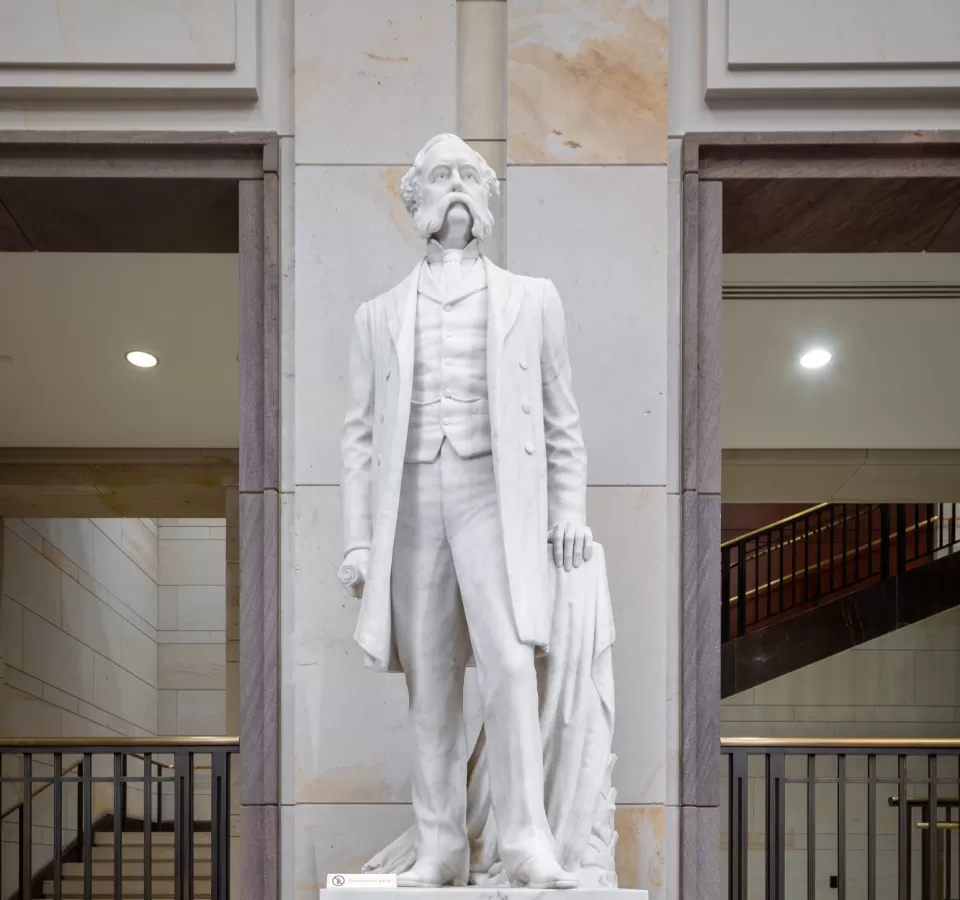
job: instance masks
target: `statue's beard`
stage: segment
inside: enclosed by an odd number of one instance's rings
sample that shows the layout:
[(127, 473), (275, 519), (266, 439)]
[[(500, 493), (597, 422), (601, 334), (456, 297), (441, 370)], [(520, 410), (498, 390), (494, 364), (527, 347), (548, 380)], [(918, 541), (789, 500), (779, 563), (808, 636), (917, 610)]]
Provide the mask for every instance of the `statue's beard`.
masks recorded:
[(472, 235), (479, 240), (486, 240), (492, 232), (494, 221), (488, 206), (477, 204), (469, 194), (457, 192), (452, 192), (442, 196), (432, 207), (420, 206), (414, 214), (413, 219), (415, 229), (419, 237), (426, 240), (436, 234), (444, 224), (447, 212), (454, 203), (462, 203), (472, 216)]

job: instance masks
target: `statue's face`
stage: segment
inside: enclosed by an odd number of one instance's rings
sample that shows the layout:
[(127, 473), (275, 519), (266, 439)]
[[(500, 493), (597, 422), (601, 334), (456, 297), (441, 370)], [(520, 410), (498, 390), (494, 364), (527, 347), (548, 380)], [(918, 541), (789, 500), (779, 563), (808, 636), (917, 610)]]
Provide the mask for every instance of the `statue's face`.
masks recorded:
[(433, 236), (446, 223), (451, 226), (463, 224), (477, 237), (487, 237), (492, 229), (493, 219), (489, 209), (488, 187), (484, 182), (477, 155), (470, 147), (458, 141), (446, 140), (431, 148), (425, 156), (419, 186), (420, 200), (415, 219), (416, 230), (424, 237)]

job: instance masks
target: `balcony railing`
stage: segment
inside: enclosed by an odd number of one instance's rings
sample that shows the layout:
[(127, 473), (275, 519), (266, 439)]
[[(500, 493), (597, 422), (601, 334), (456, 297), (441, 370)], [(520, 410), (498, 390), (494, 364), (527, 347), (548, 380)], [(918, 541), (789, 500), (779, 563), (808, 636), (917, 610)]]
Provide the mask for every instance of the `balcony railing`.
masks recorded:
[(56, 738), (0, 739), (3, 851), (0, 855), (0, 882), (3, 898), (66, 900), (73, 897), (155, 898), (227, 900), (229, 894), (231, 758), (239, 751), (237, 738)]
[(721, 843), (725, 867), (725, 896), (730, 900), (812, 900), (822, 897), (911, 900), (948, 900), (960, 896), (960, 842), (956, 836), (960, 825), (960, 740), (813, 740), (740, 738), (723, 740)]
[(722, 605), (721, 638), (724, 643), (783, 617), (840, 597), (954, 551), (960, 546), (957, 524), (958, 505), (954, 503), (933, 504), (823, 504), (721, 545), (721, 601)]

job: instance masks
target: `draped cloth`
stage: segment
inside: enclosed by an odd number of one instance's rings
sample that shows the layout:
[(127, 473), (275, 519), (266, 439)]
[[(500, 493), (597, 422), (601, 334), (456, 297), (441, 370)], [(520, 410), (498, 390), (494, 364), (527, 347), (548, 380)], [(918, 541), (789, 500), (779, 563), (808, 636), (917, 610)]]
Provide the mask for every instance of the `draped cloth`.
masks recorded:
[[(611, 783), (613, 764), (614, 693), (612, 655), (615, 632), (603, 547), (595, 543), (592, 558), (569, 573), (554, 567), (551, 554), (549, 586), (554, 598), (549, 652), (537, 659), (541, 735), (543, 744), (546, 814), (555, 840), (558, 860), (565, 870), (577, 873), (581, 886), (617, 887), (614, 854), (617, 837), (614, 826), (615, 792)], [(496, 825), (491, 805), (484, 735), (481, 729), (467, 768), (467, 822), (471, 856), (471, 882), (477, 884), (506, 883), (497, 851)], [(416, 826), (411, 827), (364, 865), (363, 872), (400, 873), (415, 863)]]

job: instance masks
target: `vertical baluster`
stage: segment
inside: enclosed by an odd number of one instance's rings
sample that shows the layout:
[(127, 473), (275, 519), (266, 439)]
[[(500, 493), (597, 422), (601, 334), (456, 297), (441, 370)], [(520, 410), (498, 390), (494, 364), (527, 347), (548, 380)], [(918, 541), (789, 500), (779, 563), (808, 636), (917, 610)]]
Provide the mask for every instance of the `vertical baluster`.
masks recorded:
[(782, 525), (779, 531), (779, 556), (778, 571), (779, 593), (779, 611), (782, 613), (784, 609), (784, 551), (785, 529)]
[(891, 540), (890, 517), (890, 510), (889, 505), (885, 504), (880, 507), (880, 543), (881, 541), (880, 575), (881, 579), (887, 579), (890, 575), (890, 549)]
[(785, 892), (784, 849), (784, 825), (783, 804), (785, 765), (784, 752), (768, 751), (766, 755), (766, 813), (765, 846), (766, 897), (770, 900), (784, 900)]
[(836, 561), (835, 536), (836, 532), (835, 521), (835, 516), (836, 506), (832, 504), (829, 508), (829, 533), (830, 537), (829, 568), (829, 591), (832, 593), (835, 588), (835, 575)]
[(62, 892), (62, 840), (63, 818), (62, 779), (62, 755), (59, 751), (53, 754), (53, 831), (53, 900), (61, 900)]
[(838, 878), (838, 900), (845, 900), (846, 894), (846, 757), (843, 753), (837, 757), (838, 771), (837, 783), (838, 795)]
[(899, 900), (910, 900), (910, 823), (906, 780), (907, 776), (906, 765), (907, 759), (905, 755), (899, 754), (898, 759), (898, 878), (899, 883), (898, 894)]
[[(153, 798), (152, 791), (152, 779), (153, 763), (152, 754), (145, 752), (143, 761), (144, 771), (144, 808), (143, 812), (144, 846), (144, 887), (143, 900), (152, 900), (152, 802)], [(158, 778), (158, 783), (162, 791), (162, 783)]]
[(807, 900), (816, 900), (816, 761), (815, 754), (808, 754), (807, 760)]
[(81, 831), (83, 847), (83, 888), (84, 900), (93, 900), (93, 819), (92, 786), (93, 768), (92, 757), (90, 753), (83, 754), (82, 775), (83, 819)]
[(122, 871), (123, 861), (122, 856), (123, 838), (123, 793), (125, 786), (123, 780), (123, 765), (120, 753), (113, 753), (113, 797), (114, 801), (113, 820), (114, 873), (114, 898), (123, 898), (123, 890)]
[(176, 803), (174, 828), (175, 832), (175, 855), (177, 862), (175, 900), (193, 900), (194, 844), (194, 824), (193, 819), (194, 807), (192, 770), (193, 754), (188, 751), (178, 750), (175, 755)]
[(951, 549), (956, 542), (956, 503), (951, 503), (950, 508), (949, 541)]
[(897, 524), (897, 536), (896, 540), (897, 562), (897, 574), (900, 575), (905, 571), (907, 558), (907, 512), (905, 504), (897, 504), (896, 508)]
[(737, 637), (741, 637), (746, 634), (746, 614), (747, 578), (746, 543), (737, 544), (737, 594), (738, 598), (737, 617)]
[(817, 578), (816, 591), (814, 597), (815, 600), (819, 600), (822, 589), (822, 545), (823, 541), (822, 510), (817, 510), (816, 538), (817, 550)]
[(749, 800), (748, 775), (748, 755), (743, 749), (735, 749), (730, 753), (728, 818), (729, 850), (728, 866), (729, 900), (737, 900), (748, 897), (748, 804)]
[(913, 559), (920, 559), (920, 503), (913, 503)]
[(876, 821), (877, 817), (876, 802), (877, 780), (877, 762), (876, 755), (870, 754), (868, 758), (868, 845), (867, 900), (876, 900)]
[(721, 565), (722, 569), (721, 580), (721, 644), (730, 641), (730, 619), (731, 615), (730, 602), (731, 596), (730, 547), (724, 547), (721, 551)]
[(867, 528), (868, 532), (867, 539), (867, 578), (871, 577), (873, 573), (872, 563), (873, 555), (873, 509), (872, 505), (867, 505)]
[(927, 538), (926, 555), (932, 555), (934, 550), (935, 542), (935, 523), (940, 521), (937, 511), (937, 507), (933, 504), (928, 504), (927, 529)]
[(760, 537), (753, 539), (754, 567), (754, 592), (755, 610), (754, 623), (759, 622), (761, 618), (760, 601), (760, 572), (759, 568), (760, 556)]
[(860, 580), (860, 556), (861, 552), (860, 545), (860, 506), (858, 503), (855, 507), (854, 520), (855, 542), (854, 565), (854, 579), (857, 584)]
[(212, 900), (227, 900), (229, 893), (229, 853), (230, 831), (229, 789), (230, 781), (230, 763), (229, 754), (224, 750), (217, 750), (212, 757), (211, 836), (212, 856)]
[(926, 816), (928, 823), (926, 847), (927, 852), (923, 864), (926, 874), (926, 882), (929, 886), (928, 895), (924, 900), (944, 900), (944, 898), (936, 897), (938, 880), (938, 856), (939, 838), (937, 825), (938, 821), (938, 811), (937, 758), (936, 754), (931, 752), (928, 756), (928, 792)]
[(799, 575), (797, 568), (797, 520), (792, 521), (792, 606), (795, 606), (797, 602), (797, 586)]
[(22, 756), (22, 803), (20, 813), (20, 852), (19, 895), (22, 900), (31, 900), (32, 894), (32, 752), (24, 752)]

